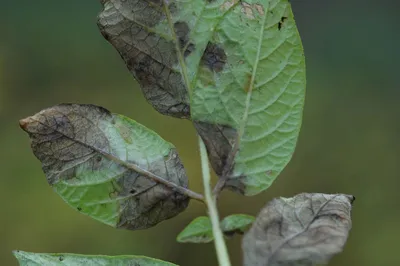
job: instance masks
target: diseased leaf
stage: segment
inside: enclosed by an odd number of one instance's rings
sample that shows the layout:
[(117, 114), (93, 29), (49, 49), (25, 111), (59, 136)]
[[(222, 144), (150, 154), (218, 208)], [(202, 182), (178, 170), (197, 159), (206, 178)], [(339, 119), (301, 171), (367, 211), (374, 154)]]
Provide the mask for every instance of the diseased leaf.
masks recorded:
[[(260, 1), (224, 1), (220, 8), (224, 10), (233, 5), (216, 27), (212, 39), (219, 49), (212, 52), (216, 56), (221, 53), (226, 54), (223, 70), (214, 72), (205, 78), (200, 73), (197, 77), (196, 84), (191, 102), (192, 120), (204, 123), (196, 127), (207, 145), (213, 167), (221, 178), (226, 178), (225, 186), (248, 195), (254, 195), (268, 188), (289, 161), (294, 151), (301, 123), (305, 89), (305, 66), (302, 45), (294, 20), (290, 5), (287, 0), (262, 0)], [(208, 67), (200, 65), (199, 73)], [(205, 122), (214, 126), (207, 125), (204, 131)], [(231, 134), (233, 128), (236, 134)], [(225, 137), (225, 141), (219, 142)]]
[(21, 128), (28, 133), (32, 141), (31, 146), (35, 155), (42, 163), (42, 167), (49, 183), (60, 196), (70, 205), (82, 213), (86, 214), (97, 220), (114, 227), (130, 229), (143, 229), (153, 226), (162, 221), (174, 217), (187, 207), (189, 198), (178, 192), (152, 179), (151, 174), (157, 175), (167, 182), (173, 183), (185, 188), (188, 186), (188, 179), (174, 146), (164, 140), (152, 131), (130, 119), (118, 114), (112, 114), (108, 110), (94, 105), (61, 104), (42, 111), (32, 116), (20, 121)]
[(214, 237), (213, 238), (212, 226), (211, 222), (209, 218), (209, 217), (204, 216), (200, 216), (195, 219), (188, 225), (185, 228), (177, 237), (177, 241), (183, 243), (208, 243), (213, 241)]
[(207, 147), (211, 163), (215, 171), (222, 179), (221, 188), (226, 187), (247, 195), (254, 195), (268, 188), (289, 161), (294, 151), (301, 123), (305, 91), (305, 66), (303, 50), (290, 5), (288, 0), (249, 0), (245, 1), (229, 0), (215, 0), (211, 1), (197, 0), (103, 0), (104, 9), (99, 16), (98, 25), (103, 35), (119, 52), (132, 73), (139, 82), (147, 100), (161, 113), (186, 118), (190, 117)]
[(249, 215), (241, 214), (236, 214), (225, 217), (222, 221), (221, 224), (221, 229), (227, 237), (232, 236), (235, 234), (244, 234), (254, 221), (255, 217)]
[(243, 239), (244, 263), (245, 266), (289, 266), (300, 265), (309, 266), (323, 263), (327, 263), (330, 258), (341, 251), (347, 240), (349, 231), (351, 228), (351, 212), (352, 204), (355, 198), (351, 195), (337, 194), (303, 193), (291, 198), (283, 198), (275, 199), (266, 205), (261, 211), (253, 225)]
[[(178, 59), (172, 34), (166, 23), (166, 15), (164, 9), (163, 0), (100, 0), (104, 6), (104, 10), (99, 14), (98, 25), (104, 37), (117, 49), (130, 71), (141, 86), (142, 91), (147, 99), (153, 106), (157, 110), (162, 113), (178, 117), (189, 117), (189, 98), (178, 65)], [(187, 37), (188, 26), (183, 24), (176, 23), (176, 28), (183, 42)]]
[(111, 266), (124, 265), (147, 266), (178, 266), (175, 264), (156, 259), (142, 256), (134, 256), (130, 255), (116, 256), (92, 255), (85, 255), (62, 253), (34, 253), (22, 251), (13, 251), (14, 256), (16, 257), (18, 261), (20, 266), (58, 266), (62, 265), (67, 266), (79, 266), (83, 265), (88, 266)]

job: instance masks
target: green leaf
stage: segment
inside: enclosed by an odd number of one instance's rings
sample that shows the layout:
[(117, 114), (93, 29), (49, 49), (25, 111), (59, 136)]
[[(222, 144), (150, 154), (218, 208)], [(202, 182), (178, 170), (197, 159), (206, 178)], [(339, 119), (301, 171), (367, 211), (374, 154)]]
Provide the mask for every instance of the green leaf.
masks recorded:
[(179, 117), (191, 117), (206, 146), (212, 166), (221, 179), (221, 188), (226, 187), (246, 195), (254, 195), (268, 188), (290, 160), (295, 148), (300, 128), (305, 94), (305, 65), (302, 45), (295, 23), (289, 0), (214, 0), (210, 1), (198, 0), (103, 0), (104, 9), (99, 16), (98, 25), (103, 35), (117, 50), (125, 61), (130, 71), (138, 81), (147, 100), (161, 113)]
[(255, 217), (249, 215), (241, 214), (235, 214), (226, 217), (222, 220), (221, 225), (221, 230), (224, 232), (225, 236), (231, 236), (235, 234), (244, 234), (254, 221)]
[(176, 264), (171, 263), (156, 259), (146, 257), (142, 256), (133, 256), (129, 255), (117, 256), (91, 255), (85, 255), (62, 253), (34, 253), (22, 251), (13, 251), (14, 256), (16, 257), (18, 261), (20, 266), (56, 266), (60, 265), (69, 266), (78, 266), (82, 265), (89, 266), (96, 266), (100, 265), (105, 266), (129, 265), (142, 266), (176, 266)]
[(302, 193), (290, 198), (283, 198), (275, 199), (270, 202), (263, 208), (250, 229), (245, 235), (243, 239), (242, 246), (244, 253), (244, 266), (281, 266), (304, 265), (310, 266), (322, 264), (326, 264), (332, 256), (342, 251), (343, 247), (346, 242), (352, 225), (351, 218), (351, 212), (352, 204), (355, 200), (354, 196), (341, 194)]
[[(212, 229), (212, 225), (209, 217), (204, 216), (200, 216), (195, 219), (188, 225), (185, 228), (177, 237), (177, 241), (183, 243), (208, 243), (214, 240)], [(237, 233), (238, 234), (243, 234), (250, 226), (255, 219), (253, 216), (241, 214), (234, 214), (236, 215), (231, 215), (224, 218), (221, 223), (221, 229), (226, 237), (230, 237)]]
[[(214, 56), (222, 55), (224, 66), (221, 71), (213, 71), (212, 75), (198, 75), (191, 103), (192, 120), (202, 122), (197, 124), (198, 131), (207, 145), (213, 167), (222, 179), (226, 180), (224, 186), (247, 195), (254, 195), (268, 188), (290, 160), (295, 148), (301, 124), (305, 92), (305, 66), (302, 45), (295, 23), (290, 5), (287, 0), (266, 0), (262, 1), (241, 1), (225, 15), (215, 28), (212, 41), (220, 50), (214, 50)], [(210, 66), (200, 64), (199, 74)]]
[(208, 243), (214, 240), (212, 229), (212, 225), (210, 220), (209, 217), (204, 216), (200, 216), (195, 219), (188, 225), (185, 228), (177, 237), (177, 241), (183, 243)]
[(21, 128), (29, 134), (32, 142), (31, 146), (35, 155), (42, 163), (42, 167), (49, 183), (60, 196), (71, 206), (77, 210), (97, 220), (114, 227), (132, 229), (143, 229), (153, 226), (162, 221), (174, 217), (187, 207), (189, 198), (166, 185), (171, 184), (186, 188), (188, 184), (188, 179), (174, 146), (164, 140), (154, 132), (130, 119), (118, 114), (112, 114), (108, 110), (94, 105), (61, 104), (42, 111), (32, 116), (20, 121)]

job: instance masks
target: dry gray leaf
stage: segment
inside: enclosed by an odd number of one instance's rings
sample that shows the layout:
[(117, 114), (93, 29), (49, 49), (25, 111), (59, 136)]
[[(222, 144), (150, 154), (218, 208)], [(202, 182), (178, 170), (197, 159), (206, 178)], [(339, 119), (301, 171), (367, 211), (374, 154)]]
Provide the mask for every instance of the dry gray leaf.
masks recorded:
[(188, 186), (188, 179), (174, 146), (164, 140), (154, 132), (130, 119), (118, 114), (113, 114), (103, 108), (94, 105), (62, 104), (44, 110), (32, 116), (20, 121), (21, 128), (28, 133), (32, 141), (32, 149), (35, 155), (42, 163), (42, 167), (49, 183), (62, 198), (70, 205), (82, 213), (86, 214), (99, 221), (117, 228), (138, 229), (144, 229), (177, 215), (187, 207), (189, 200), (186, 196), (152, 178), (149, 173), (161, 177), (163, 182), (170, 182), (185, 188)]
[[(166, 16), (164, 10), (164, 5), (162, 0), (129, 0), (127, 1), (117, 0), (102, 1), (104, 9), (99, 15), (98, 20), (98, 26), (105, 39), (112, 44), (122, 57), (130, 71), (141, 86), (142, 92), (151, 105), (160, 113), (182, 118), (189, 118), (189, 101), (186, 88), (181, 75), (178, 65), (178, 59), (173, 38), (170, 31), (166, 25), (162, 26), (160, 22), (166, 20)], [(188, 37), (188, 26), (184, 23), (177, 22), (174, 25), (177, 37), (181, 40), (183, 46), (187, 45), (185, 41)]]
[(330, 258), (341, 251), (348, 237), (349, 230), (351, 229), (351, 212), (352, 204), (355, 198), (351, 195), (339, 194), (302, 193), (291, 198), (284, 198), (274, 199), (263, 208), (257, 218), (252, 227), (243, 239), (244, 263), (245, 266), (291, 266), (300, 265), (309, 266), (323, 263), (327, 263)]

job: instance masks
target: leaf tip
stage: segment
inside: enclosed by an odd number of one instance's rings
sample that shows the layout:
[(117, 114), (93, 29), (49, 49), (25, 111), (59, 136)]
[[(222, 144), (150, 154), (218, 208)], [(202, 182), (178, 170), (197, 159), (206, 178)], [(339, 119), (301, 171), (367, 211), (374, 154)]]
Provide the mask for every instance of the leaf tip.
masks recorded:
[(23, 253), (24, 253), (23, 251), (19, 250), (13, 250), (12, 253), (17, 260), (19, 261), (24, 255)]
[(28, 125), (30, 121), (30, 120), (29, 116), (28, 118), (26, 118), (19, 120), (19, 124), (22, 130), (23, 129), (25, 132), (27, 129)]
[(355, 203), (356, 197), (353, 195), (345, 195), (349, 200), (351, 205), (353, 205), (354, 201)]

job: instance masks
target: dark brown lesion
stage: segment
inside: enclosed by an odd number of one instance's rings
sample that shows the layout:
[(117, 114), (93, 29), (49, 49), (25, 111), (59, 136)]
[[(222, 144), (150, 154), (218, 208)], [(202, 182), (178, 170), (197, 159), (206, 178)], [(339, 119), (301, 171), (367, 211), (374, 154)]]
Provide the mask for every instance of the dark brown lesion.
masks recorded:
[[(134, 230), (141, 229), (145, 229), (153, 226), (167, 219), (174, 217), (185, 209), (188, 205), (189, 201), (188, 197), (162, 184), (153, 181), (133, 171), (129, 170), (124, 175), (119, 178), (117, 187), (122, 188), (118, 192), (118, 197), (129, 197), (121, 203), (121, 212), (117, 227)], [(163, 156), (160, 160), (153, 162), (149, 166), (149, 171), (160, 176), (164, 179), (175, 183), (180, 186), (187, 188), (188, 184), (186, 173), (175, 149), (171, 149), (166, 159)]]
[(180, 21), (176, 22), (175, 21), (174, 28), (175, 32), (181, 52), (184, 56), (185, 57), (189, 56), (194, 50), (195, 49), (195, 45), (194, 44), (190, 42), (190, 31), (189, 27), (186, 22)]
[(61, 104), (56, 106), (46, 109), (35, 115), (27, 118), (20, 121), (20, 127), (30, 135), (32, 151), (35, 155), (42, 163), (42, 168), (46, 175), (49, 184), (52, 185), (61, 179), (65, 180), (74, 178), (77, 166), (84, 162), (93, 170), (101, 168), (101, 155), (96, 152), (97, 149), (109, 152), (109, 143), (105, 136), (100, 131), (97, 126), (97, 121), (103, 119), (111, 119), (111, 113), (106, 109), (93, 105)]
[(236, 137), (236, 130), (229, 126), (227, 126), (198, 121), (194, 121), (195, 127), (198, 133), (201, 137), (206, 147), (210, 162), (214, 170), (218, 176), (222, 175), (226, 164), (228, 156), (232, 149), (232, 143)]
[[(147, 1), (137, 0), (122, 1), (120, 7), (112, 7), (113, 12), (109, 10), (100, 14), (99, 17), (98, 25), (102, 34), (114, 47), (122, 57), (131, 73), (139, 83), (142, 91), (147, 101), (160, 113), (181, 118), (189, 118), (189, 112), (187, 90), (180, 73), (175, 67), (178, 64), (174, 41), (164, 37), (169, 34), (166, 32), (159, 32), (154, 28), (167, 18), (163, 9), (165, 4), (173, 16), (177, 12), (174, 1), (156, 0)], [(187, 56), (194, 50), (194, 46), (189, 41), (189, 27), (183, 22), (176, 22), (175, 27), (183, 54)], [(108, 23), (112, 21), (115, 23)]]
[(227, 56), (224, 50), (220, 45), (209, 42), (207, 46), (205, 51), (201, 59), (201, 64), (207, 67), (211, 70), (218, 73), (222, 71), (227, 61)]

